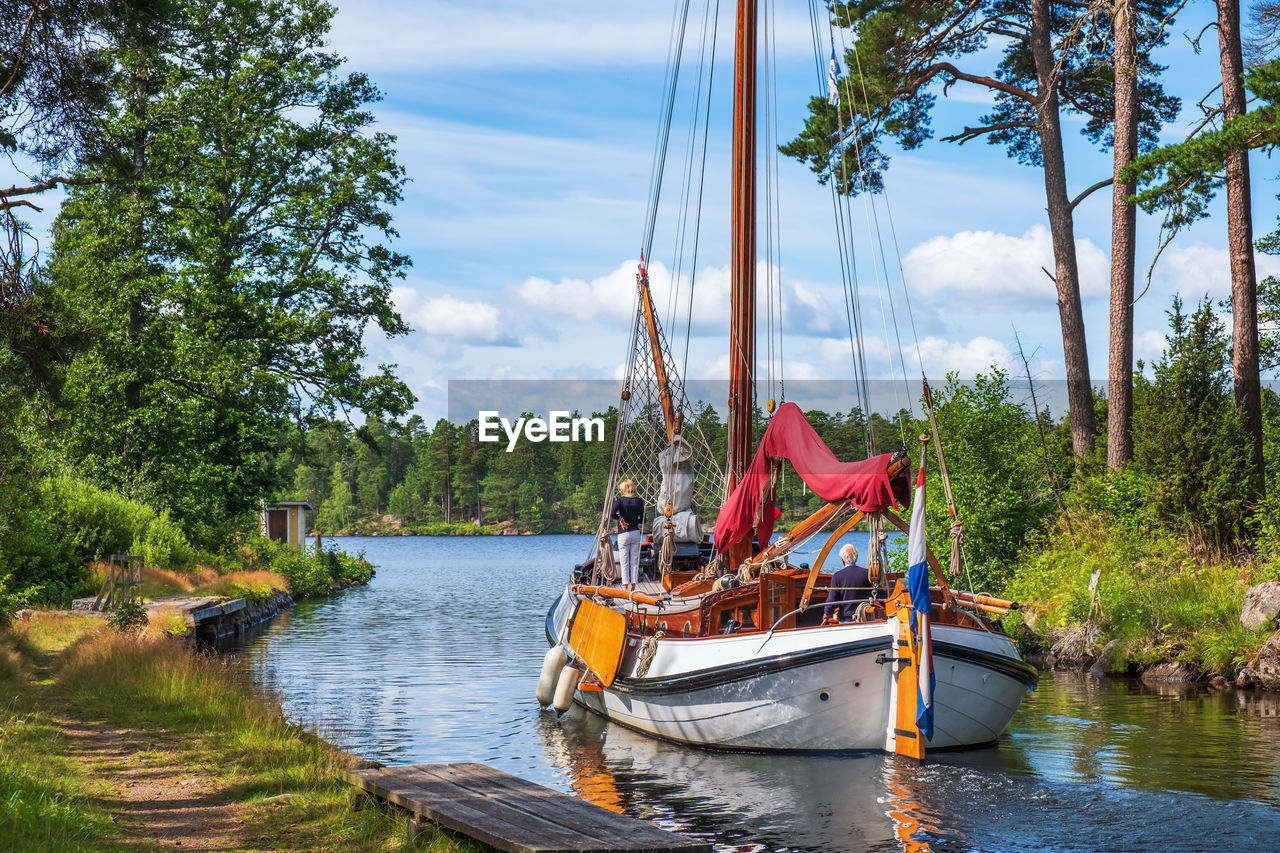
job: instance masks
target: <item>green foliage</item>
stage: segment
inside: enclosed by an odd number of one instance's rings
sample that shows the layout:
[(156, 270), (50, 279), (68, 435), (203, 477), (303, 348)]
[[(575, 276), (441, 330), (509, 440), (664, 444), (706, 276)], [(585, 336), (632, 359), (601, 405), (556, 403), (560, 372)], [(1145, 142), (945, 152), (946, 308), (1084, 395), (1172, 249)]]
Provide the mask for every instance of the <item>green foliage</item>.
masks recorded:
[(373, 566), (361, 555), (352, 556), (338, 551), (322, 551), (319, 555), (302, 553), (284, 544), (258, 535), (249, 539), (237, 557), (239, 567), (246, 570), (266, 570), (282, 576), (288, 581), (290, 592), (295, 598), (325, 596), (344, 586), (368, 582), (374, 573)]
[(1134, 384), (1134, 459), (1150, 504), (1163, 523), (1174, 529), (1202, 530), (1211, 543), (1226, 545), (1244, 538), (1248, 507), (1245, 499), (1258, 491), (1247, 483), (1248, 469), (1238, 463), (1249, 456), (1249, 444), (1232, 396), (1228, 341), (1207, 299), (1189, 319), (1183, 315), (1180, 301), (1175, 298), (1170, 314), (1171, 333), (1167, 351), (1153, 367), (1154, 378), (1149, 380), (1139, 372)]
[(12, 582), (12, 575), (6, 575), (0, 578), (0, 630), (10, 624), (15, 613), (19, 610), (28, 607), (41, 590), (38, 586), (29, 587), (21, 590), (10, 591), (9, 587)]
[(140, 600), (129, 598), (119, 604), (108, 619), (109, 624), (121, 632), (130, 632), (139, 630), (147, 625), (148, 620), (147, 609)]
[[(1277, 145), (1280, 140), (1280, 59), (1276, 59), (1250, 70), (1246, 76), (1246, 88), (1266, 104), (1262, 106), (1251, 106), (1249, 112), (1225, 121), (1220, 128), (1178, 143), (1167, 145), (1138, 157), (1120, 172), (1124, 180), (1137, 182), (1141, 187), (1134, 200), (1148, 212), (1159, 209), (1168, 211), (1167, 226), (1181, 227), (1209, 214), (1209, 206), (1217, 190), (1226, 184), (1226, 160), (1236, 152)], [(1261, 246), (1273, 245), (1277, 240), (1274, 235), (1261, 241)]]
[[(1267, 566), (1242, 567), (1233, 563), (1192, 558), (1184, 543), (1168, 533), (1138, 530), (1105, 511), (1072, 511), (1070, 529), (1061, 520), (1032, 544), (1006, 589), (1033, 616), (1037, 630), (1086, 623), (1098, 625), (1104, 640), (1122, 638), (1135, 664), (1177, 659), (1205, 671), (1230, 676), (1266, 636), (1241, 628), (1239, 617), (1246, 588), (1271, 576), (1275, 571)], [(1089, 587), (1096, 571), (1097, 580), (1094, 592)]]
[(47, 505), (51, 508), (64, 541), (69, 544), (77, 561), (83, 563), (108, 558), (112, 553), (142, 555), (145, 565), (165, 569), (186, 567), (195, 564), (196, 552), (177, 523), (167, 513), (68, 475), (49, 478), (44, 485), (48, 495)]
[(91, 341), (67, 370), (63, 398), (72, 411), (58, 437), (83, 476), (171, 513), (197, 545), (214, 548), (253, 511), (261, 497), (282, 485), (272, 464), (291, 419), (346, 408), (396, 415), (405, 412), (413, 397), (386, 367), (364, 371), (364, 333), (371, 325), (392, 336), (407, 330), (390, 301), (390, 288), (409, 263), (384, 244), (395, 236), (389, 211), (399, 200), (405, 174), (394, 159), (393, 138), (374, 131), (368, 107), (381, 96), (362, 74), (340, 75), (341, 58), (324, 50), (333, 9), (318, 0), (185, 0), (176, 4), (170, 28), (143, 34), (110, 56), (118, 64), (113, 113), (102, 124), (99, 144), (78, 173), (91, 182), (74, 188), (60, 210), (49, 271), (54, 284), (91, 330)]
[[(974, 589), (1003, 590), (1028, 536), (1038, 529), (1055, 506), (1041, 455), (1036, 421), (1023, 407), (1013, 401), (1006, 374), (995, 368), (971, 382), (962, 382), (952, 374), (943, 389), (935, 393), (936, 419), (959, 514), (964, 523), (966, 561)], [(926, 513), (930, 547), (945, 562), (950, 552), (949, 523), (939, 467), (931, 457), (927, 471), (928, 504)], [(916, 433), (929, 431), (927, 422), (916, 423)], [(932, 457), (935, 450), (931, 442), (928, 451)]]
[(1266, 492), (1257, 508), (1256, 516), (1260, 541), (1274, 551), (1280, 544), (1280, 399), (1271, 391), (1264, 389), (1262, 395), (1263, 451)]
[(319, 504), (314, 526), (317, 531), (333, 533), (347, 529), (355, 519), (355, 507), (350, 484), (346, 477), (343, 463), (337, 460), (333, 465), (331, 478), (332, 490), (328, 498)]
[[(985, 135), (989, 143), (1006, 146), (1009, 156), (1028, 165), (1040, 165), (1042, 155), (1036, 109), (1046, 98), (1039, 85), (1033, 43), (1039, 33), (1030, 5), (1003, 2), (939, 3), (892, 0), (832, 4), (833, 23), (855, 30), (858, 48), (844, 56), (840, 106), (830, 105), (826, 97), (812, 98), (804, 131), (780, 151), (808, 163), (823, 184), (833, 179), (842, 193), (879, 192), (889, 159), (884, 145), (892, 139), (906, 151), (920, 147), (932, 134), (930, 123), (939, 88), (944, 94), (953, 85), (986, 87), (994, 97), (995, 108), (946, 141), (962, 143)], [(1085, 12), (1055, 7), (1044, 42), (1052, 44), (1057, 101), (1047, 108), (1083, 115), (1081, 131), (1089, 140), (1105, 148), (1111, 146), (1114, 72), (1104, 39), (1080, 37)], [(1162, 123), (1176, 118), (1180, 101), (1163, 93), (1158, 78), (1164, 69), (1151, 60), (1151, 50), (1164, 42), (1167, 27), (1159, 25), (1175, 4), (1162, 0), (1147, 0), (1137, 4), (1140, 34), (1138, 80), (1139, 136), (1145, 146), (1154, 142)], [(1010, 32), (1026, 35), (1009, 39)]]
[(9, 518), (8, 536), (0, 535), (0, 569), (13, 575), (15, 589), (40, 588), (34, 599), (43, 602), (66, 602), (70, 598), (90, 592), (88, 567), (91, 562), (109, 557), (113, 553), (143, 555), (145, 565), (158, 568), (185, 568), (194, 564), (198, 554), (169, 514), (66, 473), (46, 475), (28, 486), (19, 502), (23, 512)]

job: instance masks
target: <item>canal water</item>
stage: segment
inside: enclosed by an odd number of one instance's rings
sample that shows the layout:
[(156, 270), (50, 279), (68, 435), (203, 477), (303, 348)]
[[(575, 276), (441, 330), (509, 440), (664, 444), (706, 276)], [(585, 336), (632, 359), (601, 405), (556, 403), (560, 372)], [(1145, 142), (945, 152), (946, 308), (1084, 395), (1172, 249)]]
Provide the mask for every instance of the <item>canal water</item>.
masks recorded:
[(539, 708), (533, 696), (545, 650), (544, 615), (574, 563), (585, 558), (588, 536), (341, 538), (329, 543), (367, 556), (379, 569), (374, 581), (332, 600), (299, 604), (245, 644), (241, 655), (249, 676), (282, 699), (286, 715), (358, 755), (390, 764), (476, 761), (712, 842), (717, 851), (1280, 851), (1280, 698), (1243, 692), (1153, 691), (1133, 682), (1046, 673), (996, 746), (930, 757), (923, 766), (877, 754), (826, 757), (719, 753), (657, 742), (575, 709), (561, 719)]

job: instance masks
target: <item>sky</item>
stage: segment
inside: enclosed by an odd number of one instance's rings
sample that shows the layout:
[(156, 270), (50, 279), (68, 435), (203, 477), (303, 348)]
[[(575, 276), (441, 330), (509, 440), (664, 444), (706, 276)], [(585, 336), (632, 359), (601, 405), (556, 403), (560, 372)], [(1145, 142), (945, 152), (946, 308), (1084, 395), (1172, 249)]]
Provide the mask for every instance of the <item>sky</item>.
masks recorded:
[[(674, 3), (494, 0), (482, 6), (460, 0), (338, 0), (330, 47), (348, 58), (347, 69), (369, 73), (386, 97), (373, 108), (380, 129), (394, 134), (410, 181), (395, 214), (399, 250), (413, 258), (413, 267), (393, 295), (412, 332), (398, 339), (367, 336), (371, 363), (394, 363), (419, 400), (415, 410), (430, 422), (445, 415), (451, 379), (616, 379), (625, 362)], [(933, 139), (910, 153), (892, 149), (885, 200), (855, 203), (855, 241), (869, 375), (886, 380), (898, 375), (902, 348), (909, 373), (939, 381), (950, 371), (968, 378), (995, 365), (1022, 372), (1013, 338), (1020, 337), (1038, 382), (1063, 378), (1060, 328), (1053, 284), (1040, 267), (1053, 268), (1041, 173), (980, 140), (958, 147), (939, 138), (976, 121), (991, 105), (986, 91), (960, 82), (938, 100)], [(831, 197), (805, 165), (780, 156), (776, 159), (779, 248), (773, 258), (782, 291), (783, 376), (788, 379), (846, 379), (853, 376)], [(693, 312), (686, 362), (683, 319), (668, 329), (688, 378), (713, 379), (727, 376), (728, 113), (733, 3), (722, 6)], [(1230, 287), (1222, 200), (1209, 219), (1193, 226), (1164, 252), (1149, 288), (1136, 305), (1135, 356), (1150, 362), (1162, 351), (1171, 299), (1227, 298)], [(1077, 208), (1075, 221), (1090, 366), (1096, 382), (1107, 377), (1110, 188), (1094, 193)], [(788, 2), (773, 10), (778, 141), (790, 140), (801, 129), (809, 98), (826, 90), (816, 71), (806, 3)], [(1213, 35), (1199, 56), (1188, 42), (1211, 19), (1213, 3), (1192, 0), (1156, 60), (1168, 66), (1165, 88), (1184, 99), (1182, 115), (1163, 132), (1167, 141), (1179, 140), (1201, 115), (1195, 103), (1220, 80)], [(1065, 119), (1069, 193), (1073, 194), (1111, 174), (1111, 158), (1079, 135), (1080, 119)], [(656, 302), (669, 305), (678, 207), (674, 189), (666, 194), (650, 266)], [(1253, 155), (1254, 227), (1258, 236), (1276, 229), (1276, 167)], [(1139, 214), (1138, 290), (1156, 250), (1159, 219)], [(887, 265), (891, 282), (905, 280), (908, 298), (897, 289), (890, 312), (882, 275)], [(1260, 274), (1280, 273), (1280, 259), (1258, 255)], [(965, 63), (981, 72), (992, 63), (988, 55)]]

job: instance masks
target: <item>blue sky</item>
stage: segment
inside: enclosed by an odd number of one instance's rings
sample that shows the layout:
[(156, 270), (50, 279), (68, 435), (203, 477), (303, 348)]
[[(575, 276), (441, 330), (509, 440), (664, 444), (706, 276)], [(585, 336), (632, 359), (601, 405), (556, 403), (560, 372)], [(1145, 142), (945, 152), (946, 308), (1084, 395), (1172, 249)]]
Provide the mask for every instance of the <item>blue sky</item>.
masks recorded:
[[(592, 379), (616, 377), (624, 362), (673, 4), (550, 0), (543, 3), (367, 0), (339, 2), (331, 46), (378, 83), (386, 97), (375, 109), (381, 129), (393, 133), (411, 181), (396, 215), (400, 250), (412, 256), (415, 267), (396, 290), (396, 302), (415, 331), (394, 341), (370, 337), (371, 361), (395, 362), (420, 400), (416, 411), (431, 420), (444, 415), (450, 379)], [(1041, 174), (979, 140), (960, 147), (936, 140), (986, 112), (987, 92), (957, 83), (934, 115), (935, 138), (916, 151), (895, 153), (887, 177), (888, 194), (926, 371), (935, 380), (952, 370), (968, 377), (994, 363), (1010, 366), (1015, 326), (1043, 381), (1063, 377), (1059, 323), (1052, 284), (1039, 267), (1052, 268)], [(788, 379), (852, 377), (829, 193), (801, 163), (779, 157), (780, 236)], [(727, 374), (725, 315), (728, 250), (728, 130), (721, 120), (710, 141), (688, 376), (717, 379)], [(1171, 295), (1226, 297), (1230, 280), (1220, 202), (1211, 219), (1198, 224), (1167, 249), (1149, 293), (1136, 306), (1136, 356), (1150, 360), (1161, 351)], [(1110, 213), (1110, 189), (1097, 192), (1077, 208), (1076, 223), (1090, 361), (1095, 379), (1106, 379)], [(774, 9), (781, 141), (799, 132), (808, 99), (822, 89), (815, 75), (806, 5), (796, 0)], [(1170, 66), (1166, 87), (1184, 99), (1183, 115), (1164, 134), (1177, 140), (1199, 117), (1195, 104), (1219, 76), (1213, 34), (1203, 55), (1195, 55), (1184, 34), (1196, 34), (1213, 14), (1213, 3), (1193, 0), (1158, 60)], [(1111, 158), (1079, 136), (1080, 121), (1068, 119), (1068, 183), (1073, 194), (1111, 173)], [(860, 236), (870, 373), (877, 378), (891, 377), (869, 249)], [(1255, 233), (1276, 228), (1276, 168), (1257, 154), (1253, 159)], [(715, 115), (727, 116), (732, 2), (722, 2)], [(660, 228), (652, 261), (659, 303), (665, 298), (671, 247)], [(1145, 272), (1154, 252), (1158, 220), (1140, 215), (1139, 269)], [(1261, 272), (1280, 273), (1277, 260), (1259, 255)], [(910, 329), (901, 313), (903, 337), (914, 355)]]

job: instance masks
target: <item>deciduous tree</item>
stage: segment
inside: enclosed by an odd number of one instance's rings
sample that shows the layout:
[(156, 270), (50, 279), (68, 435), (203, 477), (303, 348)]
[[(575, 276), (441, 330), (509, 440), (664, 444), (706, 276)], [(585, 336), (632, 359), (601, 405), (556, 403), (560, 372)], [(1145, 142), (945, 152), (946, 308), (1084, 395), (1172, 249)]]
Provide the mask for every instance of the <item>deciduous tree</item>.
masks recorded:
[(91, 318), (98, 337), (68, 373), (68, 398), (76, 410), (66, 434), (68, 451), (97, 479), (146, 496), (185, 522), (220, 521), (251, 511), (262, 494), (280, 484), (265, 455), (277, 445), (288, 419), (354, 410), (376, 414), (405, 412), (413, 397), (387, 366), (369, 375), (362, 367), (365, 330), (372, 325), (393, 336), (407, 330), (390, 301), (390, 287), (409, 262), (386, 245), (395, 236), (390, 213), (405, 179), (388, 135), (373, 131), (369, 107), (380, 95), (363, 74), (339, 75), (340, 58), (324, 50), (333, 9), (317, 0), (190, 0), (177, 4), (180, 26), (162, 50), (123, 48), (116, 60), (130, 72), (117, 75), (116, 112), (108, 124), (101, 151), (79, 174), (108, 180), (73, 189), (56, 224), (52, 273), (57, 286)]

